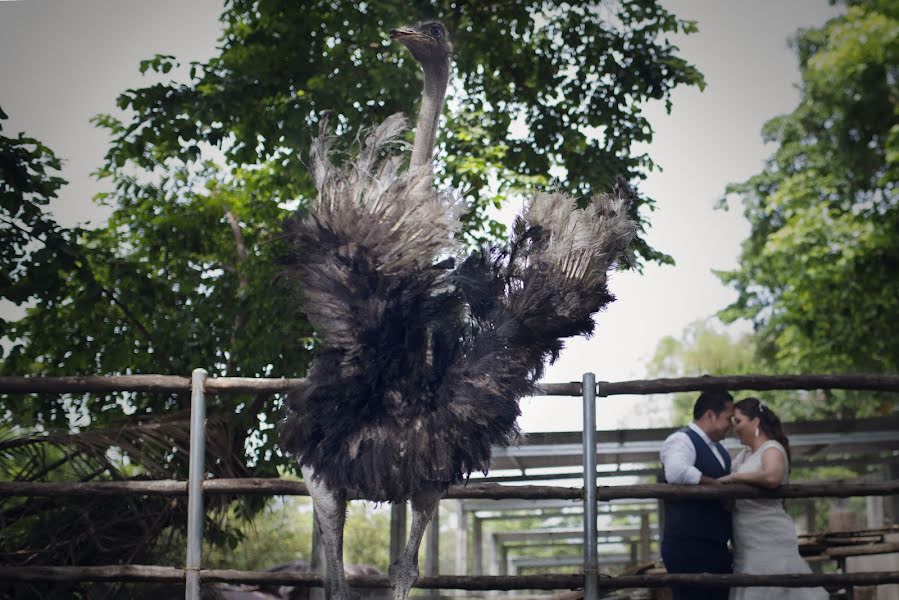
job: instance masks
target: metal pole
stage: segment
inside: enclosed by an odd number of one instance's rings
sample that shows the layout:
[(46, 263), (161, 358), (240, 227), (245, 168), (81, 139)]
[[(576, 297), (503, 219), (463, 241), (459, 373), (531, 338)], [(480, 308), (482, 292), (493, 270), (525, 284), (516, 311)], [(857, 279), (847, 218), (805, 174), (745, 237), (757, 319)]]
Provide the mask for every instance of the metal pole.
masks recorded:
[[(888, 502), (893, 524), (899, 524), (899, 495), (895, 495), (890, 498)], [(895, 459), (887, 465), (889, 479), (899, 479), (899, 460)]]
[(456, 547), (456, 575), (468, 575), (468, 525), (467, 512), (464, 506), (464, 501), (458, 500), (458, 514), (459, 524), (457, 532)]
[(200, 600), (200, 585), (199, 574), (201, 561), (202, 531), (204, 514), (202, 494), (202, 482), (205, 477), (204, 457), (205, 453), (205, 433), (206, 411), (204, 392), (204, 386), (207, 376), (207, 371), (203, 369), (195, 369), (192, 374), (192, 384), (189, 463), (188, 501), (187, 549), (185, 570), (186, 576), (185, 600)]
[(640, 560), (643, 564), (650, 560), (651, 552), (651, 535), (649, 513), (648, 511), (643, 511), (640, 516)]
[(478, 518), (477, 513), (471, 511), (472, 527), (472, 552), (471, 575), (483, 575), (483, 562), (482, 525), (482, 521)]
[(584, 600), (598, 600), (598, 559), (597, 536), (597, 486), (596, 463), (596, 382), (594, 373), (584, 373), (582, 381), (583, 411), (583, 454), (584, 476)]

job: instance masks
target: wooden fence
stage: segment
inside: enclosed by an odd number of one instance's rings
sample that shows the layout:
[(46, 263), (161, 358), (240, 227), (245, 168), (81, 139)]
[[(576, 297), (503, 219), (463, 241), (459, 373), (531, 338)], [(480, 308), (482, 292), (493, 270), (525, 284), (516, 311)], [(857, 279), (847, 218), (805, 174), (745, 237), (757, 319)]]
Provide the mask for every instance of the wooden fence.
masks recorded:
[[(728, 498), (792, 498), (899, 495), (899, 480), (878, 482), (834, 481), (786, 485), (774, 491), (743, 485), (705, 487), (656, 484), (597, 487), (595, 468), (585, 468), (584, 487), (520, 486), (477, 484), (451, 487), (445, 497), (463, 499), (555, 499), (582, 500), (585, 504), (585, 552), (596, 547), (596, 532), (596, 503), (615, 499)], [(600, 589), (655, 588), (684, 584), (706, 586), (750, 587), (759, 586), (798, 587), (814, 586), (843, 587), (899, 583), (899, 572), (775, 575), (650, 574), (609, 577), (598, 574), (595, 555), (585, 556), (584, 575), (452, 576), (426, 576), (419, 579), (415, 587), (434, 589), (490, 590), (540, 589), (547, 590), (585, 588), (585, 598), (596, 598)], [(837, 389), (899, 391), (899, 376), (863, 374), (698, 377), (597, 383), (589, 373), (581, 383), (542, 384), (540, 394), (582, 396), (585, 400), (585, 467), (595, 453), (595, 397), (711, 390)], [(206, 378), (195, 373), (193, 378), (157, 375), (62, 377), (0, 377), (0, 393), (13, 394), (57, 393), (106, 393), (118, 391), (193, 393), (192, 411), (202, 404), (202, 412), (192, 415), (191, 440), (192, 454), (197, 433), (202, 441), (205, 407), (204, 394), (240, 393), (275, 394), (289, 391), (299, 379)], [(85, 567), (30, 566), (18, 567), (0, 566), (0, 580), (57, 582), (69, 581), (185, 582), (190, 598), (190, 581), (217, 582), (321, 586), (320, 574), (253, 572), (199, 568), (198, 540), (188, 540), (189, 552), (186, 568), (145, 565), (116, 565)], [(33, 497), (126, 494), (160, 496), (188, 496), (195, 513), (203, 494), (280, 495), (308, 495), (304, 482), (279, 479), (205, 479), (205, 468), (191, 460), (191, 481), (143, 481), (66, 483), (0, 482), (0, 497), (17, 496)], [(384, 577), (350, 577), (351, 586), (380, 588), (390, 585)], [(193, 542), (194, 557), (189, 554)]]

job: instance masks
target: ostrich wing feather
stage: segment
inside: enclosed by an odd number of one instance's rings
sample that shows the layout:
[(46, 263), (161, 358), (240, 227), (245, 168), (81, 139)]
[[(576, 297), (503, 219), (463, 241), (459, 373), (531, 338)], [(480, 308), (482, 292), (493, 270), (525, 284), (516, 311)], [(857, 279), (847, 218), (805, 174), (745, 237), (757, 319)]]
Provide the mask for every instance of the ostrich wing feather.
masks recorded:
[(511, 245), (517, 249), (508, 266), (507, 278), (510, 282), (508, 300), (509, 308), (527, 328), (516, 345), (530, 349), (550, 348), (551, 358), (557, 354), (560, 338), (593, 333), (592, 315), (614, 299), (607, 289), (607, 274), (625, 254), (635, 231), (635, 224), (628, 216), (629, 197), (627, 188), (619, 188), (615, 195), (597, 195), (584, 209), (577, 209), (573, 198), (563, 193), (537, 194), (528, 205), (513, 229)]
[(536, 194), (516, 222), (508, 244), (474, 252), (457, 266), (446, 260), (460, 253), (453, 236), (459, 229), (460, 200), (432, 189), (430, 168), (399, 172), (400, 159), (386, 151), (406, 124), (397, 115), (373, 130), (352, 162), (340, 169), (329, 160), (331, 142), (324, 129), (312, 149), (313, 172), (319, 194), (306, 211), (287, 224), (294, 249), (293, 271), (299, 280), (307, 313), (322, 342), (305, 383), (288, 396), (289, 413), (282, 425), (282, 446), (298, 455), (332, 489), (353, 489), (374, 500), (402, 501), (426, 485), (452, 483), (489, 466), (492, 446), (509, 444), (517, 435), (518, 399), (532, 392), (547, 359), (556, 359), (564, 337), (593, 332), (592, 315), (613, 299), (606, 286), (607, 272), (626, 249), (634, 231), (623, 197), (600, 196), (584, 209), (578, 209), (570, 196), (559, 193)]
[(351, 374), (368, 367), (360, 361), (375, 335), (405, 327), (390, 309), (429, 294), (439, 283), (442, 273), (433, 267), (436, 262), (459, 251), (452, 235), (459, 229), (460, 201), (447, 194), (439, 194), (431, 188), (429, 172), (425, 169), (399, 174), (401, 158), (397, 156), (380, 157), (407, 125), (401, 115), (393, 115), (375, 129), (362, 143), (358, 156), (344, 169), (339, 168), (330, 162), (330, 139), (323, 129), (312, 149), (313, 172), (319, 194), (305, 214), (288, 222), (287, 229), (295, 250), (292, 266), (300, 282), (308, 318), (327, 347), (342, 350), (341, 367)]
[(451, 413), (465, 423), (467, 444), (459, 450), (465, 472), (488, 469), (491, 445), (507, 445), (517, 433), (514, 421), (518, 414), (517, 399), (532, 393), (548, 359), (555, 360), (562, 346), (562, 338), (593, 332), (592, 315), (613, 299), (606, 286), (607, 272), (625, 252), (636, 228), (627, 215), (628, 198), (623, 191), (616, 196), (596, 196), (587, 208), (577, 210), (573, 197), (560, 193), (535, 195), (515, 224), (510, 242), (503, 247), (488, 249), (470, 257), (457, 269), (455, 283), (469, 310), (471, 334), (466, 351), (458, 354), (441, 388)]

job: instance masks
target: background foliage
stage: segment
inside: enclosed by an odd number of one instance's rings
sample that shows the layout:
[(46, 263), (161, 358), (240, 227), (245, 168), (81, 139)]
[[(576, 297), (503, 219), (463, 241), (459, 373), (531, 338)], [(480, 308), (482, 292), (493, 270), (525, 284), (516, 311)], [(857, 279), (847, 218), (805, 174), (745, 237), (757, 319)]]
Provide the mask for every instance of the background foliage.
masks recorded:
[[(186, 374), (199, 365), (215, 376), (303, 376), (315, 341), (294, 290), (279, 269), (281, 221), (314, 192), (303, 161), (323, 112), (331, 112), (347, 147), (359, 132), (398, 110), (414, 116), (421, 87), (418, 66), (386, 34), (390, 28), (432, 17), (444, 18), (456, 44), (455, 73), (440, 135), (437, 165), (442, 184), (458, 189), (471, 205), (466, 236), (472, 244), (500, 235), (503, 227), (487, 219), (486, 208), (533, 189), (552, 185), (582, 196), (609, 190), (618, 174), (636, 185), (654, 165), (650, 156), (632, 151), (633, 144), (652, 141), (652, 130), (641, 111), (647, 101), (669, 102), (677, 85), (704, 85), (700, 73), (678, 56), (669, 36), (696, 29), (650, 0), (584, 5), (538, 0), (510, 3), (402, 2), (302, 2), (228, 0), (225, 5), (217, 54), (206, 63), (191, 63), (189, 81), (162, 83), (125, 91), (117, 100), (126, 117), (98, 116), (95, 123), (109, 132), (112, 141), (99, 175), (111, 189), (97, 199), (113, 208), (108, 224), (95, 229), (60, 229), (45, 208), (63, 184), (52, 151), (28, 137), (0, 138), (3, 173), (0, 241), (1, 297), (28, 308), (24, 318), (0, 324), (10, 343), (0, 366), (4, 375)], [(187, 395), (122, 393), (0, 398), (4, 428), (0, 449), (11, 479), (186, 478), (184, 431)], [(209, 415), (215, 423), (206, 460), (213, 476), (276, 476), (294, 465), (277, 451), (273, 427), (280, 415), (279, 397), (225, 396), (210, 398)], [(223, 503), (209, 525), (215, 542), (227, 548), (240, 541), (235, 519), (258, 512), (263, 502), (251, 499), (236, 508)], [(78, 564), (94, 559), (74, 544), (58, 550), (51, 543), (35, 562)], [(163, 530), (177, 543), (184, 506), (170, 505), (171, 527), (153, 528), (138, 546), (149, 552)], [(170, 73), (178, 58), (159, 54), (140, 63), (142, 73)], [(641, 239), (637, 241), (638, 262), (671, 260)], [(643, 232), (654, 200), (640, 194), (633, 210)], [(108, 507), (124, 521), (143, 517), (125, 504)], [(61, 507), (44, 503), (48, 515)], [(21, 538), (8, 548), (27, 547)]]
[[(757, 333), (756, 342), (761, 360), (780, 372), (866, 372), (895, 373), (899, 367), (899, 236), (899, 201), (896, 184), (899, 174), (899, 7), (894, 3), (873, 0), (850, 2), (846, 14), (831, 20), (823, 28), (800, 31), (794, 41), (802, 75), (800, 103), (792, 113), (771, 119), (762, 130), (765, 139), (778, 145), (763, 171), (745, 182), (730, 185), (727, 193), (742, 199), (752, 232), (743, 245), (739, 268), (719, 276), (739, 293), (737, 301), (721, 313), (724, 319), (751, 318)], [(895, 403), (885, 396), (832, 395), (828, 408), (836, 413), (866, 415), (895, 411)]]
[[(752, 230), (742, 246), (738, 269), (717, 273), (722, 281), (737, 290), (737, 300), (719, 314), (726, 323), (748, 318), (755, 329), (751, 335), (734, 338), (703, 322), (689, 326), (679, 339), (664, 337), (647, 367), (650, 376), (768, 373), (896, 373), (899, 368), (899, 201), (895, 184), (899, 178), (899, 11), (895, 3), (876, 0), (848, 1), (846, 12), (820, 28), (799, 31), (792, 42), (801, 70), (800, 101), (793, 112), (770, 119), (761, 131), (765, 140), (777, 146), (761, 173), (728, 187), (722, 208), (739, 198)], [(895, 395), (867, 392), (827, 391), (811, 393), (765, 392), (764, 396), (787, 420), (809, 418), (853, 418), (892, 414), (897, 410)], [(695, 395), (676, 395), (676, 422), (687, 422)]]
[[(680, 337), (666, 336), (659, 341), (652, 357), (647, 365), (647, 376), (652, 377), (675, 377), (713, 375), (744, 375), (770, 372), (769, 368), (758, 356), (756, 338), (753, 334), (733, 335), (717, 325), (713, 319), (691, 323), (683, 332)], [(785, 420), (808, 418), (820, 402), (820, 395), (788, 391), (768, 392), (763, 393), (764, 400), (776, 407)], [(672, 393), (673, 405), (672, 425), (683, 425), (693, 420), (693, 406), (698, 396), (695, 392)], [(746, 392), (734, 395), (737, 399), (753, 394)], [(801, 398), (802, 402), (794, 402)]]
[[(60, 228), (45, 208), (63, 185), (53, 151), (28, 136), (0, 137), (0, 296), (29, 309), (24, 319), (0, 324), (11, 345), (0, 366), (2, 374), (56, 375), (148, 373), (184, 374), (202, 365), (214, 376), (303, 376), (315, 341), (291, 284), (280, 275), (280, 222), (313, 192), (303, 161), (323, 111), (331, 112), (348, 147), (358, 132), (398, 110), (414, 116), (421, 85), (417, 67), (384, 33), (392, 27), (437, 15), (445, 19), (456, 44), (455, 72), (439, 140), (437, 167), (441, 182), (463, 192), (471, 207), (466, 235), (472, 244), (503, 233), (487, 216), (487, 207), (549, 184), (582, 196), (608, 189), (619, 173), (636, 185), (654, 165), (650, 156), (631, 151), (635, 143), (652, 141), (652, 130), (641, 111), (647, 100), (669, 101), (676, 85), (704, 85), (701, 75), (678, 55), (668, 36), (696, 29), (650, 0), (579, 6), (540, 0), (510, 3), (382, 2), (376, 9), (366, 3), (228, 0), (225, 5), (218, 54), (207, 62), (190, 64), (190, 80), (126, 90), (118, 100), (127, 117), (97, 116), (96, 123), (111, 134), (110, 148), (99, 174), (112, 190), (98, 199), (114, 208), (108, 224), (98, 229)], [(654, 375), (766, 372), (898, 371), (899, 254), (897, 197), (899, 8), (885, 0), (848, 1), (846, 13), (821, 28), (798, 32), (794, 42), (802, 72), (801, 101), (794, 112), (770, 120), (762, 134), (778, 148), (762, 172), (727, 189), (728, 198), (740, 198), (752, 228), (737, 269), (720, 275), (740, 295), (721, 317), (752, 319), (756, 335), (734, 339), (702, 323), (692, 326), (681, 339), (663, 339), (650, 369)], [(0, 397), (0, 468), (5, 479), (44, 480), (186, 477), (183, 427), (187, 396), (159, 394)], [(229, 396), (212, 400), (213, 428), (207, 462), (213, 475), (275, 476), (293, 465), (278, 454), (272, 430), (280, 409), (278, 398)], [(5, 549), (45, 546), (65, 529), (11, 526), (28, 509), (34, 522), (71, 522), (99, 507), (11, 502), (0, 504)], [(774, 396), (785, 416), (862, 416), (896, 411), (894, 399), (876, 395), (827, 393), (789, 404), (790, 395)], [(260, 511), (261, 500), (229, 505), (227, 498), (207, 525), (224, 566), (243, 543), (240, 521)], [(125, 556), (106, 540), (72, 536), (40, 561), (75, 564), (107, 559), (95, 550), (102, 540), (112, 556)], [(178, 546), (183, 506), (167, 505), (165, 526), (141, 532), (147, 553), (167, 540)], [(141, 507), (124, 503), (101, 507), (125, 522), (144, 518)], [(168, 74), (178, 58), (160, 55), (141, 62), (141, 71)], [(641, 235), (636, 244), (639, 261), (672, 262), (661, 250), (648, 247)], [(639, 194), (635, 214), (644, 232), (654, 200)], [(270, 550), (260, 545), (242, 554), (248, 564)], [(369, 550), (377, 536), (357, 542)]]
[[(99, 199), (115, 208), (106, 228), (66, 232), (78, 257), (74, 265), (48, 260), (54, 277), (41, 277), (40, 264), (27, 255), (15, 259), (21, 282), (6, 297), (33, 305), (24, 319), (5, 326), (13, 347), (3, 361), (5, 374), (185, 373), (200, 365), (216, 376), (303, 376), (314, 340), (294, 291), (280, 273), (280, 223), (313, 190), (302, 161), (323, 110), (335, 113), (339, 131), (350, 137), (395, 111), (415, 112), (420, 86), (417, 66), (386, 35), (388, 28), (419, 18), (444, 17), (456, 45), (456, 77), (440, 139), (439, 167), (445, 183), (464, 191), (472, 206), (469, 234), (473, 241), (500, 231), (486, 222), (484, 208), (509, 194), (549, 183), (551, 169), (559, 174), (557, 185), (581, 195), (609, 189), (617, 173), (636, 183), (653, 164), (648, 156), (632, 154), (631, 145), (651, 140), (652, 130), (639, 109), (650, 98), (667, 101), (676, 84), (702, 84), (700, 73), (677, 56), (666, 35), (695, 28), (650, 1), (636, 0), (594, 10), (566, 10), (552, 2), (471, 5), (434, 3), (383, 3), (377, 7), (348, 3), (226, 2), (219, 53), (206, 63), (191, 64), (191, 82), (154, 85), (122, 93), (118, 104), (132, 116), (125, 121), (101, 114), (96, 122), (113, 136), (106, 164), (99, 172), (114, 188)], [(155, 414), (185, 408), (184, 396), (123, 395), (64, 399), (43, 398), (17, 417), (27, 424), (68, 428), (73, 410), (87, 423), (97, 424), (129, 414)], [(262, 398), (230, 398), (212, 409), (235, 413), (235, 430), (243, 430), (249, 463), (274, 457), (274, 439), (265, 429), (277, 420), (279, 405)], [(169, 55), (143, 61), (141, 70), (167, 73), (177, 61)], [(669, 260), (664, 255), (638, 243), (642, 260)], [(510, 131), (512, 121), (521, 121), (527, 129)], [(21, 402), (4, 405), (21, 414)], [(639, 205), (651, 207), (652, 200), (641, 196)]]

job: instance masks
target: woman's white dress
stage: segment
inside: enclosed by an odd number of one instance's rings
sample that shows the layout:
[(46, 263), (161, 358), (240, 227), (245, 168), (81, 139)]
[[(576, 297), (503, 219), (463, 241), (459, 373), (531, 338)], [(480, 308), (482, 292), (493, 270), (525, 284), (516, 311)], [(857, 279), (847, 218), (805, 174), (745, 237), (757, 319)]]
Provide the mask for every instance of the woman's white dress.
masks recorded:
[[(734, 573), (757, 574), (772, 574), (811, 573), (811, 569), (799, 554), (796, 530), (793, 520), (784, 510), (782, 499), (736, 499), (733, 515)], [(730, 600), (825, 600), (830, 597), (824, 588), (796, 588), (749, 587), (730, 589)], [(788, 480), (788, 460), (785, 450), (779, 442), (772, 440), (763, 443), (755, 453), (746, 448), (734, 459), (732, 473), (759, 472), (762, 468), (762, 454), (769, 448), (775, 448), (783, 454), (786, 466), (782, 484)]]

